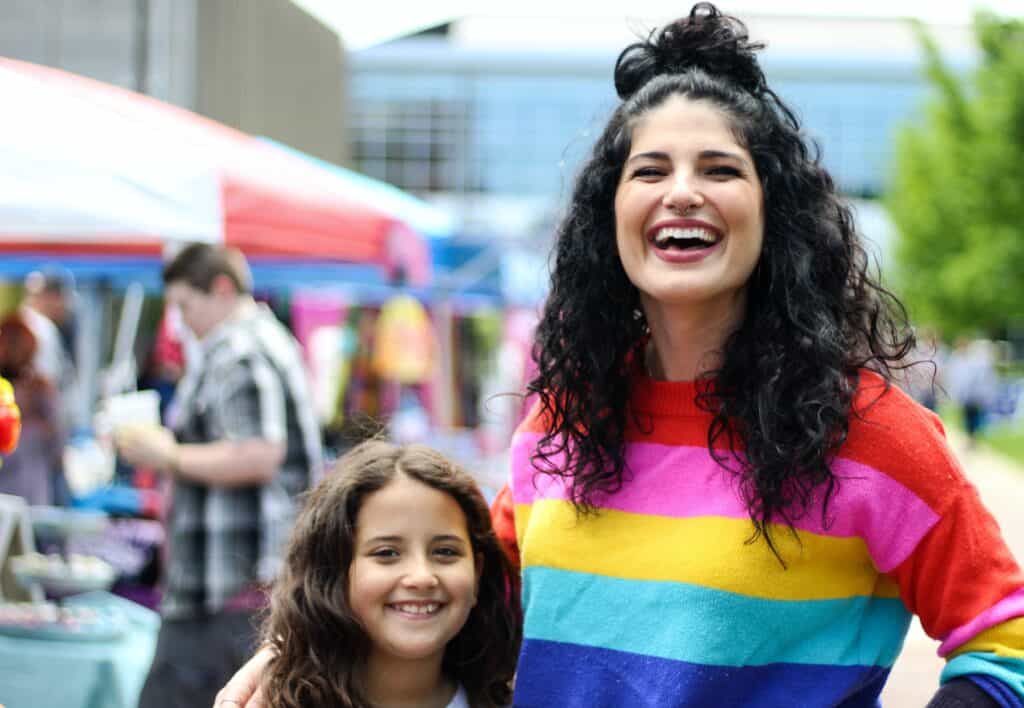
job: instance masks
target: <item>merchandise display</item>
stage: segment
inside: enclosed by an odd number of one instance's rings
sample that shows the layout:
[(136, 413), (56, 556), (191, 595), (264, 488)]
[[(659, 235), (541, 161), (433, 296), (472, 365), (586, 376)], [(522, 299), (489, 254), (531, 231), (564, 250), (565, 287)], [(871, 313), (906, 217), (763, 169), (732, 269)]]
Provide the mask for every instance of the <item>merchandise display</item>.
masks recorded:
[(66, 559), (57, 554), (32, 553), (10, 558), (12, 569), (17, 580), (27, 587), (35, 583), (41, 585), (46, 593), (51, 596), (61, 597), (96, 590), (108, 590), (116, 578), (116, 571), (110, 564), (94, 556), (71, 554)]
[(112, 608), (71, 605), (60, 605), (53, 603), (12, 602), (0, 604), (0, 634), (4, 635), (37, 639), (50, 639), (88, 641), (104, 641), (119, 638), (125, 630), (125, 618)]
[(0, 453), (9, 454), (15, 450), (19, 442), (21, 427), (21, 414), (16, 402), (12, 385), (7, 379), (0, 377)]

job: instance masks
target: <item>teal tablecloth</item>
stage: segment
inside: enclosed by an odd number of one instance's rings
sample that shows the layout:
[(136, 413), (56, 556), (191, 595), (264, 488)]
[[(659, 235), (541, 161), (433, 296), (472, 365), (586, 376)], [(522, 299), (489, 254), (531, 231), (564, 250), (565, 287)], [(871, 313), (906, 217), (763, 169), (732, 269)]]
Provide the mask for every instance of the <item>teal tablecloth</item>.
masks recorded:
[(139, 695), (154, 654), (159, 623), (158, 614), (134, 603), (106, 592), (96, 592), (70, 598), (67, 602), (116, 609), (129, 618), (129, 626), (121, 637), (106, 641), (74, 641), (24, 638), (0, 635), (0, 703), (6, 708), (136, 708)]

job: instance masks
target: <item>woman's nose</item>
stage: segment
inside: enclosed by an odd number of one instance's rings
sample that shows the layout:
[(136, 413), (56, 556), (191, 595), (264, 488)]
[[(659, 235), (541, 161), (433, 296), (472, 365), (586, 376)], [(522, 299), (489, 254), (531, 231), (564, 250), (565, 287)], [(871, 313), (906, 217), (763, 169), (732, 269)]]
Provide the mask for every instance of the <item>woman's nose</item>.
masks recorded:
[(698, 187), (694, 182), (692, 175), (686, 174), (676, 175), (668, 184), (668, 188), (662, 199), (663, 205), (667, 208), (681, 214), (698, 207), (703, 203), (704, 199)]

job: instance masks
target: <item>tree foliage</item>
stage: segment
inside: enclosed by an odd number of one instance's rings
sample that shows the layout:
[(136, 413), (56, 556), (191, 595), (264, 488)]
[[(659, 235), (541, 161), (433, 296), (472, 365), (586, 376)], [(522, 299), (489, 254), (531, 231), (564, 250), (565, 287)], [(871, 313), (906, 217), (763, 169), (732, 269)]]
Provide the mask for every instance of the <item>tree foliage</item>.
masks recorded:
[(1009, 323), (1024, 319), (1024, 20), (1005, 20), (983, 13), (975, 16), (974, 29), (980, 50), (979, 63), (963, 81), (945, 65), (935, 43), (920, 24), (915, 26), (924, 54), (927, 76), (935, 91), (920, 123), (905, 127), (897, 139), (895, 175), (885, 201), (899, 233), (895, 251), (895, 281), (915, 321), (936, 325), (947, 335), (975, 331), (1002, 334)]

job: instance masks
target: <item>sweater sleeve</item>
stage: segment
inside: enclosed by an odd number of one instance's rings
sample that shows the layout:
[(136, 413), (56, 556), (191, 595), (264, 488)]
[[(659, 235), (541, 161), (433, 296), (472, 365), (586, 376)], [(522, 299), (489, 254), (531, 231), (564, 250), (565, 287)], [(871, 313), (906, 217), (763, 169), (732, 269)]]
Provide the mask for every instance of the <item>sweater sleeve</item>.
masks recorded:
[(962, 676), (986, 691), (999, 705), (1024, 708), (1024, 575), (1007, 547), (996, 522), (984, 505), (947, 441), (941, 420), (872, 372), (862, 374), (844, 455), (876, 470), (903, 487), (905, 505), (901, 506), (896, 495), (864, 497), (862, 513), (886, 531), (875, 536), (872, 558), (897, 585), (901, 600), (907, 609), (918, 616), (926, 633), (941, 642), (938, 653), (948, 661), (941, 677), (942, 686)]
[(960, 477), (955, 487), (933, 528), (922, 538), (908, 558), (892, 571), (905, 606), (919, 616), (926, 633), (940, 641), (939, 654), (948, 660), (940, 681), (944, 683), (960, 677), (970, 677), (1002, 706), (1024, 708), (1024, 576), (1005, 544), (995, 521), (981, 502), (974, 487)]
[(514, 515), (514, 504), (511, 489), (506, 483), (498, 493), (493, 502), (491, 508), (492, 523), (499, 542), (508, 559), (516, 573), (520, 573), (520, 562)]

